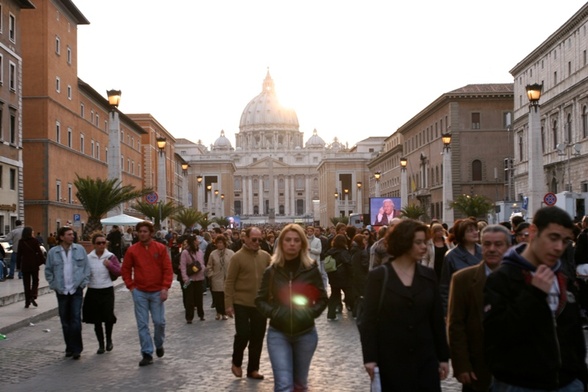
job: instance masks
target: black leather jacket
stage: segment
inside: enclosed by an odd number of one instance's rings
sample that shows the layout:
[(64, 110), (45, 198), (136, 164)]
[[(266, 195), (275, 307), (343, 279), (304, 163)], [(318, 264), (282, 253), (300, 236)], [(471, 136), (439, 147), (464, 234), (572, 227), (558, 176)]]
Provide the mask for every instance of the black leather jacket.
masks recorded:
[(315, 325), (314, 320), (323, 312), (327, 305), (327, 295), (323, 285), (322, 277), (315, 263), (309, 268), (305, 268), (302, 264), (294, 274), (281, 267), (273, 264), (265, 270), (255, 303), (258, 309), (265, 317), (270, 318), (270, 326), (285, 334), (292, 336), (303, 334), (311, 330)]

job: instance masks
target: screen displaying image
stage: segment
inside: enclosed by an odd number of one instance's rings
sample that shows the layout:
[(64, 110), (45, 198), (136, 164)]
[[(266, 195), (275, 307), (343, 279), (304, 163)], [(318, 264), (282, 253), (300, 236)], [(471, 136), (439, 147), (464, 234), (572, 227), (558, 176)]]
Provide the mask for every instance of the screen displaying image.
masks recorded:
[(377, 226), (386, 225), (395, 217), (400, 217), (401, 213), (400, 211), (401, 201), (400, 197), (374, 197), (370, 199), (370, 223)]

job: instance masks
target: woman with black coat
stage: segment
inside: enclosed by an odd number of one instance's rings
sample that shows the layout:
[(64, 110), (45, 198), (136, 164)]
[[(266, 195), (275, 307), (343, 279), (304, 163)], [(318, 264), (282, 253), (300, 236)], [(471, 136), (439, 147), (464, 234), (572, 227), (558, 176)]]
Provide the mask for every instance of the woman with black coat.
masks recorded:
[(351, 263), (352, 267), (352, 293), (354, 298), (353, 317), (357, 317), (357, 307), (358, 299), (364, 295), (365, 287), (369, 270), (369, 255), (367, 243), (368, 240), (364, 234), (356, 234), (352, 241), (351, 253), (352, 257)]
[(22, 236), (18, 244), (17, 255), (17, 268), (21, 270), (23, 277), (23, 282), (25, 297), (25, 308), (29, 308), (30, 304), (37, 307), (36, 298), (37, 300), (39, 281), (39, 269), (40, 265), (45, 263), (45, 257), (37, 239), (33, 237), (33, 229), (30, 227), (25, 227), (22, 232)]
[[(372, 381), (378, 366), (382, 391), (425, 392), (441, 392), (440, 381), (447, 377), (449, 352), (446, 336), (443, 310), (435, 273), (433, 269), (420, 265), (419, 261), (426, 255), (429, 230), (423, 223), (409, 219), (398, 222), (385, 238), (388, 251), (394, 258), (390, 263), (374, 269), (369, 273), (364, 302), (364, 309), (358, 321), (365, 368)], [(380, 305), (380, 296), (383, 289), (385, 294)]]
[(328, 279), (331, 290), (331, 294), (328, 305), (327, 319), (333, 322), (337, 320), (336, 311), (341, 305), (341, 290), (345, 295), (344, 301), (348, 310), (353, 309), (354, 299), (352, 291), (352, 278), (351, 255), (347, 248), (347, 237), (342, 234), (337, 234), (333, 239), (331, 247), (327, 252), (326, 257), (331, 256), (335, 258), (337, 267), (336, 271), (328, 273)]

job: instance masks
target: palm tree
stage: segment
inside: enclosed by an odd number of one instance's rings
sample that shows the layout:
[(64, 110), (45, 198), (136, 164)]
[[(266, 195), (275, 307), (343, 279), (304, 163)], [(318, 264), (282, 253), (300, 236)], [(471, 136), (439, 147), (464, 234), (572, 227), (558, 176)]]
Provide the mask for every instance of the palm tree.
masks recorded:
[(494, 203), (487, 198), (483, 196), (479, 195), (459, 195), (455, 200), (450, 203), (450, 207), (454, 209), (464, 215), (469, 217), (469, 216), (477, 218), (486, 218), (486, 215), (491, 212), (494, 208)]
[(218, 224), (220, 226), (228, 227), (230, 223), (229, 219), (226, 217), (219, 216), (212, 219), (212, 222), (214, 222)]
[(339, 223), (343, 223), (348, 224), (349, 222), (349, 218), (346, 216), (342, 216), (344, 217), (334, 217), (330, 218), (331, 223), (335, 226)]
[(177, 206), (171, 201), (164, 203), (159, 203), (151, 204), (147, 202), (142, 200), (138, 200), (135, 205), (132, 206), (134, 209), (146, 216), (151, 217), (154, 221), (154, 225), (156, 230), (161, 230), (161, 221), (176, 214), (181, 208)]
[(406, 218), (418, 220), (419, 219), (426, 214), (426, 211), (423, 206), (414, 204), (410, 204), (412, 205), (408, 205), (401, 210), (402, 216)]
[(88, 215), (88, 220), (84, 228), (82, 235), (82, 240), (89, 240), (90, 234), (96, 231), (102, 230), (101, 218), (110, 211), (120, 205), (127, 202), (144, 196), (152, 192), (152, 189), (148, 189), (136, 190), (134, 186), (130, 185), (123, 185), (119, 179), (109, 179), (93, 178), (89, 177), (83, 178), (76, 174), (77, 179), (73, 182), (77, 190), (76, 195), (81, 204)]
[(192, 208), (182, 208), (172, 216), (172, 218), (187, 228), (191, 228), (197, 223), (199, 223), (204, 215), (203, 213)]

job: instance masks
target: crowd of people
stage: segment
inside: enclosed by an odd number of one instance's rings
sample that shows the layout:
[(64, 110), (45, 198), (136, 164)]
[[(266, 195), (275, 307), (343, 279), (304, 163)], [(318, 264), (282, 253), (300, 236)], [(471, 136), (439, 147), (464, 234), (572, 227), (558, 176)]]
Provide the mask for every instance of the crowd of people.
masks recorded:
[(554, 206), (538, 210), (531, 223), (515, 216), (512, 221), (494, 225), (472, 218), (458, 219), (449, 227), (440, 222), (425, 223), (396, 217), (376, 230), (370, 226), (360, 229), (341, 223), (327, 229), (291, 224), (274, 227), (248, 227), (241, 230), (216, 227), (208, 231), (191, 230), (181, 233), (163, 229), (158, 232), (147, 220), (123, 233), (118, 227), (92, 236), (92, 251), (88, 253), (76, 243), (73, 229), (63, 226), (56, 234), (58, 244), (50, 249), (45, 260), (31, 227), (22, 227), (15, 258), (25, 283), (25, 307), (36, 306), (39, 266), (45, 262), (45, 277), (57, 296), (67, 356), (79, 359), (83, 350), (82, 323), (94, 324), (99, 354), (113, 350), (114, 302), (113, 281), (120, 275), (133, 297), (143, 367), (153, 363), (153, 354), (164, 357), (165, 325), (165, 304), (174, 274), (181, 285), (186, 324), (192, 324), (195, 316), (204, 321), (203, 294), (210, 288), (218, 321), (234, 318), (235, 332), (230, 369), (233, 375), (261, 381), (260, 360), (265, 336), (276, 391), (308, 390), (308, 372), (319, 338), (314, 321), (325, 311), (328, 322), (337, 322), (344, 311), (357, 320), (365, 368), (373, 384), (384, 391), (439, 391), (450, 367), (465, 391), (585, 391), (588, 379), (583, 328), (588, 322), (588, 216), (575, 225), (567, 214)]

